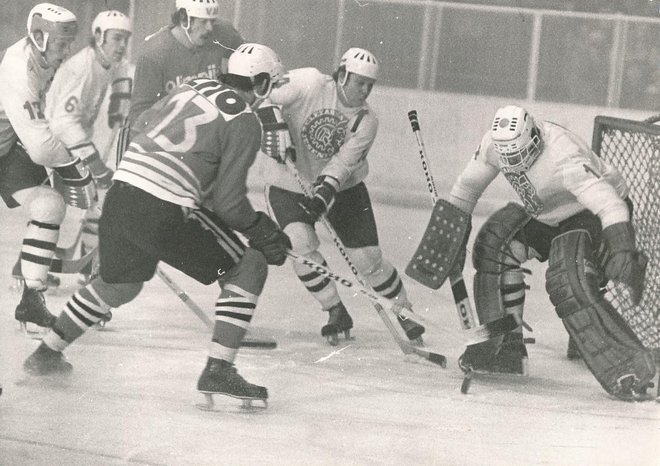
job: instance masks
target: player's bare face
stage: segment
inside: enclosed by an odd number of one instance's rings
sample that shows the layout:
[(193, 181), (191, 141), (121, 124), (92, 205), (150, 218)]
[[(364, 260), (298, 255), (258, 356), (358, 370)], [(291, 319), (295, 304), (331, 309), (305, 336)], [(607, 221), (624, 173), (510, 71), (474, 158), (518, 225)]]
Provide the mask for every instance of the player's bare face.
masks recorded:
[(212, 19), (195, 18), (191, 18), (190, 25), (188, 32), (191, 42), (196, 46), (203, 46), (207, 44), (211, 41), (212, 36), (211, 34), (216, 21)]
[(71, 38), (54, 38), (50, 37), (48, 41), (46, 50), (44, 53), (44, 57), (49, 67), (58, 68), (70, 53), (70, 49), (73, 39)]
[(367, 77), (352, 73), (349, 73), (346, 81), (343, 87), (344, 96), (346, 100), (345, 104), (350, 107), (355, 107), (363, 105), (368, 97), (373, 87), (375, 80)]
[(114, 62), (120, 62), (125, 56), (130, 35), (128, 31), (113, 29), (105, 31), (105, 41), (101, 47), (106, 57)]

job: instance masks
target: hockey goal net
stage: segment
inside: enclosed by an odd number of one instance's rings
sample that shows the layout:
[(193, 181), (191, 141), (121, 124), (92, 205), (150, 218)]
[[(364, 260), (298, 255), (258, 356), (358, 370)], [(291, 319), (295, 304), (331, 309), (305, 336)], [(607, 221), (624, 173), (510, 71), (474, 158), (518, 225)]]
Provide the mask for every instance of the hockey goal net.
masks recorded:
[(630, 326), (645, 347), (656, 349), (660, 348), (660, 126), (653, 124), (660, 120), (660, 115), (641, 122), (604, 116), (595, 117), (592, 144), (593, 151), (620, 171), (630, 189), (630, 198), (634, 204), (633, 223), (635, 228), (637, 245), (647, 256), (649, 260), (646, 273), (646, 279), (643, 298), (638, 306), (632, 306), (621, 288), (609, 284), (606, 296)]

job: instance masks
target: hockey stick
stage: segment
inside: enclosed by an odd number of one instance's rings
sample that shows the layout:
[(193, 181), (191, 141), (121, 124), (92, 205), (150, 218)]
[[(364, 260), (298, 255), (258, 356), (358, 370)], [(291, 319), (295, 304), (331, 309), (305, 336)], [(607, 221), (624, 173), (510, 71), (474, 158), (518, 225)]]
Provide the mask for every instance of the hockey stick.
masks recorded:
[[(215, 324), (208, 316), (204, 310), (193, 300), (188, 295), (159, 265), (155, 271), (159, 277), (177, 296), (204, 324), (208, 329), (213, 330)], [(267, 349), (272, 349), (276, 348), (277, 344), (275, 340), (262, 339), (256, 338), (244, 337), (241, 342), (240, 347), (247, 347)]]
[(97, 248), (95, 247), (78, 259), (66, 259), (55, 257), (52, 259), (49, 271), (54, 273), (71, 274), (81, 272), (85, 267), (91, 263), (97, 253)]
[[(452, 293), (455, 303), (461, 325), (465, 330), (477, 327), (478, 321), (470, 302), (463, 276), (461, 271), (453, 270), (449, 275)], [(427, 181), (427, 187), (432, 197), (432, 201), (434, 206), (439, 197), (429, 165), (423, 140), (416, 110), (412, 110), (408, 112), (408, 116), (412, 129), (417, 141), (423, 170)], [(492, 328), (492, 332), (483, 331), (486, 333), (491, 333), (489, 339), (508, 332), (516, 328), (519, 324), (511, 313), (506, 316), (485, 324), (480, 327)]]
[[(436, 364), (446, 367), (446, 356), (422, 350), (412, 345), (401, 337), (394, 325), (385, 311), (385, 308), (394, 309), (394, 303), (379, 295), (367, 284), (356, 267), (352, 262), (346, 251), (345, 247), (325, 215), (321, 215), (320, 219), (349, 268), (359, 282), (360, 288), (350, 285), (371, 299), (375, 309), (395, 341), (405, 355), (414, 353)], [(351, 281), (340, 279), (326, 268), (290, 251), (289, 256), (296, 261), (313, 269), (318, 273), (326, 276), (346, 286)], [(310, 187), (305, 183), (291, 159), (286, 157), (285, 162), (289, 170), (295, 177), (304, 195), (309, 197), (311, 193)], [(402, 310), (394, 313), (407, 318), (419, 320), (416, 315), (404, 308), (398, 306)]]
[(352, 289), (364, 295), (372, 301), (376, 310), (404, 354), (415, 354), (444, 368), (447, 362), (446, 357), (440, 354), (424, 350), (405, 341), (398, 333), (389, 317), (385, 311), (386, 308), (392, 309), (395, 314), (412, 318), (418, 318), (418, 316), (407, 309), (380, 295), (361, 282), (359, 277), (356, 277), (359, 283), (356, 283), (346, 278), (340, 276), (332, 272), (324, 266), (297, 254), (291, 250), (287, 250), (287, 256), (298, 263), (306, 266), (317, 273), (326, 277), (344, 286)]

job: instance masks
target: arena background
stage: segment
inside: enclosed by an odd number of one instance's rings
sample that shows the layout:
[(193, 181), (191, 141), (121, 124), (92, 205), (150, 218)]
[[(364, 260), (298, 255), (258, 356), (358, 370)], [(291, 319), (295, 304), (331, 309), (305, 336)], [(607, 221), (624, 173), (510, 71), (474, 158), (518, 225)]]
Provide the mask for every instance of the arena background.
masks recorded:
[[(430, 164), (436, 173), (438, 188), (444, 194), (475, 149), (498, 106), (512, 103), (526, 106), (536, 116), (570, 127), (590, 142), (594, 116), (602, 114), (643, 120), (660, 109), (660, 19), (655, 1), (584, 2), (525, 1), (453, 2), (314, 0), (220, 0), (222, 17), (233, 22), (247, 40), (268, 44), (278, 52), (288, 68), (314, 66), (329, 74), (343, 51), (352, 45), (371, 49), (381, 60), (382, 77), (369, 100), (380, 117), (380, 132), (369, 156), (371, 168), (369, 182), (374, 196), (392, 203), (417, 204), (428, 201), (418, 163), (409, 163), (419, 152), (407, 119), (407, 110), (418, 110)], [(133, 14), (134, 28), (130, 58), (135, 57), (144, 38), (170, 22), (174, 1), (137, 0), (75, 1), (58, 1), (76, 13), (82, 25), (73, 52), (88, 43), (92, 19), (99, 11), (110, 8)], [(34, 2), (2, 2), (0, 45), (3, 49), (25, 34), (25, 19)], [(496, 180), (479, 208), (510, 195), (509, 187)], [(261, 163), (256, 163), (250, 183), (255, 190), (260, 188)], [(560, 4), (563, 10), (550, 9)]]

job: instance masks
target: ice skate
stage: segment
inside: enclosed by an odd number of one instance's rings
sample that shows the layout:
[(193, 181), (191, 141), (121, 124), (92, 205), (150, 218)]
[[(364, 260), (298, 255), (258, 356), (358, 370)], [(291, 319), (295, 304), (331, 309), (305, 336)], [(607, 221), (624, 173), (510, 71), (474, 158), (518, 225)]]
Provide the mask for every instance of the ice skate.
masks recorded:
[(491, 342), (469, 345), (466, 350), (459, 358), (458, 363), (465, 376), (461, 389), (462, 394), (466, 394), (475, 375), (528, 376), (528, 355), (521, 333), (507, 333), (498, 349)]
[(29, 374), (35, 376), (62, 375), (68, 375), (73, 369), (72, 365), (67, 361), (62, 353), (51, 349), (46, 344), (42, 343), (25, 361), (23, 365), (25, 371)]
[[(223, 360), (209, 358), (206, 366), (197, 383), (197, 390), (205, 395), (206, 403), (195, 405), (200, 409), (208, 411), (213, 411), (215, 406), (213, 396), (217, 394), (237, 398), (242, 400), (242, 408), (247, 410), (262, 409), (267, 408), (268, 393), (266, 388), (258, 385), (250, 384), (238, 374), (233, 364)], [(261, 400), (264, 406), (255, 406), (251, 404), (256, 400)]]
[[(19, 259), (14, 265), (12, 271), (13, 284), (9, 288), (16, 292), (21, 291), (24, 284), (24, 278), (22, 274), (21, 265), (21, 260)], [(55, 289), (59, 287), (61, 283), (59, 278), (52, 274), (48, 273), (47, 276), (47, 285), (49, 289)]]
[(16, 308), (15, 313), (15, 318), (20, 324), (22, 330), (27, 333), (27, 323), (30, 322), (45, 328), (51, 328), (57, 318), (50, 313), (46, 306), (42, 291), (26, 287), (24, 287), (22, 297), (20, 302)]
[(566, 355), (567, 359), (572, 360), (577, 360), (581, 359), (581, 356), (578, 349), (576, 344), (572, 337), (569, 337), (568, 346), (567, 345)]
[(338, 344), (338, 334), (343, 331), (345, 339), (351, 340), (350, 331), (353, 327), (353, 322), (344, 305), (340, 302), (327, 310), (329, 317), (328, 323), (321, 328), (321, 333), (327, 340), (330, 345), (335, 346)]
[(412, 319), (403, 317), (399, 315), (397, 319), (399, 323), (403, 329), (407, 337), (410, 341), (415, 343), (419, 345), (423, 345), (423, 341), (421, 337), (425, 331), (425, 327), (412, 320)]

